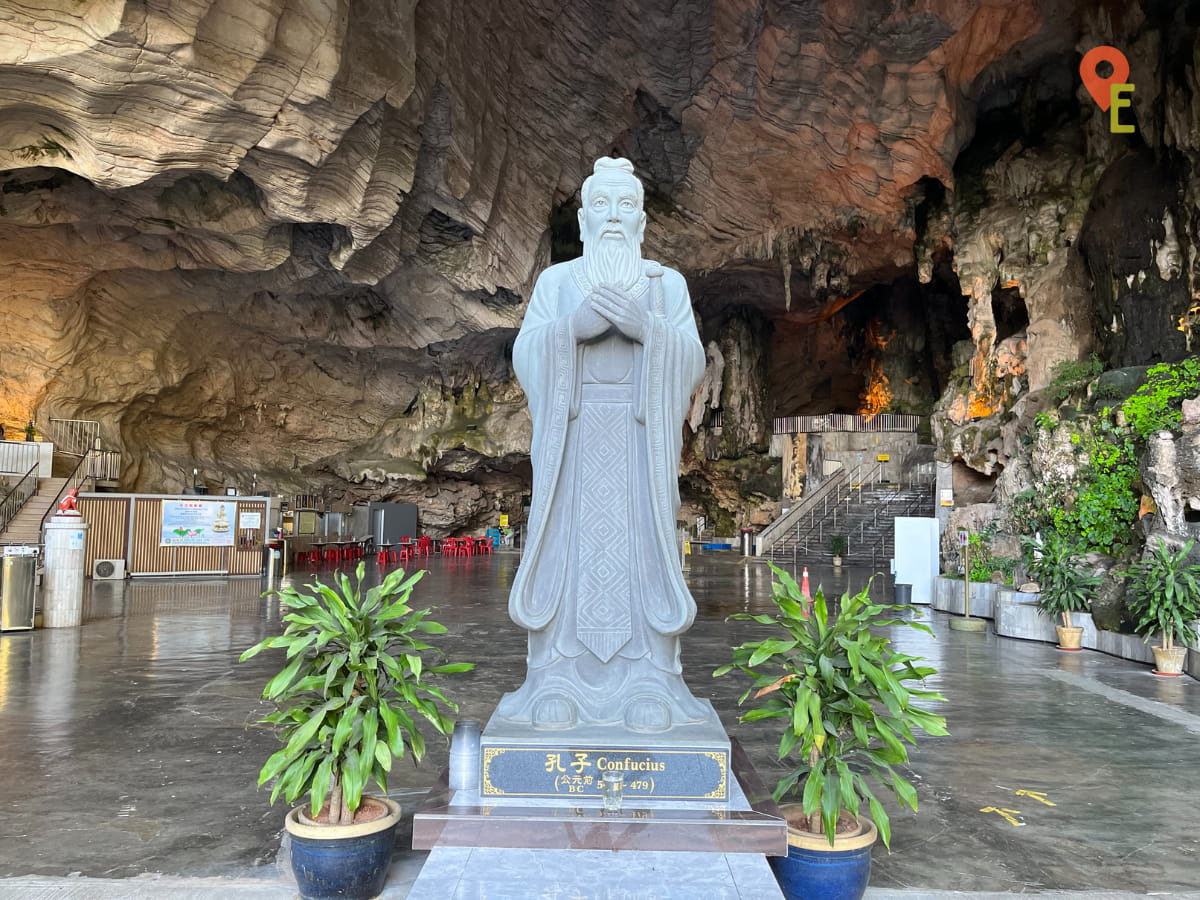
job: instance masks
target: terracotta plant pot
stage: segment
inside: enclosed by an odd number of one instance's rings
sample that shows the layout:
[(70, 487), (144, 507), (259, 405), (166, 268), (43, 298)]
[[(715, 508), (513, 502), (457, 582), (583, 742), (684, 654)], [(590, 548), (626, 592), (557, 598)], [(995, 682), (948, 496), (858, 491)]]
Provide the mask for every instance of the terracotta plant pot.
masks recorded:
[(1181, 675), (1186, 657), (1187, 647), (1174, 647), (1169, 650), (1155, 645), (1152, 649), (1155, 660), (1155, 667), (1154, 674), (1160, 675), (1177, 676)]
[(395, 842), (395, 832), (401, 816), (400, 805), (386, 797), (363, 797), (387, 806), (388, 814), (372, 821), (343, 826), (333, 825), (305, 824), (301, 819), (302, 807), (290, 810), (286, 818), (286, 828), (291, 837), (291, 864), (302, 900), (326, 900), (330, 898), (344, 898), (348, 900), (366, 900), (379, 896), (383, 889)]
[[(768, 857), (786, 900), (801, 900), (805, 898), (820, 898), (824, 900), (859, 900), (865, 893), (870, 876), (871, 850), (878, 834), (876, 827), (869, 819), (859, 818), (859, 831), (849, 835), (838, 836), (831, 847), (825, 835), (816, 835), (788, 826), (788, 857)], [(800, 804), (789, 804), (782, 807), (783, 815), (791, 821), (800, 815)]]
[(1058, 650), (1077, 651), (1081, 649), (1082, 637), (1084, 629), (1078, 626), (1067, 627), (1063, 626), (1056, 626), (1056, 630), (1058, 639)]

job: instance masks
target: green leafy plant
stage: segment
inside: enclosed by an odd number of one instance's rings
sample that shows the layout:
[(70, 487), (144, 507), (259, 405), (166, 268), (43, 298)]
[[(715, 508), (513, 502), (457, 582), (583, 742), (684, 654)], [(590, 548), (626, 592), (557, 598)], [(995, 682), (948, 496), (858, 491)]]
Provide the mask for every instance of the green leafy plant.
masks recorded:
[(1057, 419), (1052, 413), (1043, 411), (1036, 414), (1034, 418), (1035, 427), (1040, 430), (1048, 431), (1052, 431), (1057, 424)]
[(990, 582), (994, 566), (989, 535), (979, 532), (969, 533), (966, 546), (968, 568), (967, 575), (970, 581), (977, 582)]
[(1040, 593), (1038, 604), (1042, 612), (1052, 619), (1059, 616), (1064, 627), (1072, 627), (1070, 613), (1088, 611), (1094, 590), (1102, 583), (1102, 579), (1090, 573), (1083, 564), (1077, 548), (1062, 536), (1052, 532), (1040, 541), (1029, 537), (1022, 540), (1025, 568), (1039, 585)]
[(285, 632), (262, 641), (241, 654), (244, 661), (267, 649), (286, 649), (287, 665), (268, 682), (261, 695), (279, 707), (259, 722), (278, 726), (283, 749), (273, 754), (259, 771), (259, 786), (274, 778), (271, 803), (281, 795), (290, 803), (307, 793), (315, 820), (327, 803), (329, 824), (349, 824), (361, 803), (364, 787), (372, 778), (384, 792), (393, 761), (409, 752), (416, 763), (423, 757), (426, 745), (416, 721), (423, 718), (441, 734), (450, 733), (454, 723), (438, 706), (458, 710), (429, 678), (474, 669), (471, 663), (428, 664), (426, 656), (441, 657), (440, 651), (424, 641), (424, 636), (446, 633), (446, 627), (428, 618), (431, 609), (414, 610), (410, 605), (412, 589), (425, 572), (406, 576), (403, 570), (394, 570), (378, 585), (363, 592), (364, 565), (360, 563), (354, 580), (338, 572), (333, 587), (316, 580), (302, 592), (290, 587), (274, 592), (287, 607)]
[(1183, 399), (1194, 397), (1200, 392), (1200, 358), (1190, 357), (1175, 363), (1166, 363), (1153, 366), (1147, 371), (1146, 380), (1121, 406), (1127, 421), (1139, 437), (1143, 439), (1160, 430), (1177, 430), (1182, 420), (1181, 405)]
[(1149, 547), (1146, 555), (1120, 574), (1131, 579), (1128, 589), (1128, 607), (1136, 618), (1136, 630), (1148, 640), (1156, 633), (1161, 635), (1161, 648), (1172, 650), (1176, 642), (1185, 643), (1196, 640), (1194, 621), (1200, 617), (1200, 566), (1187, 561), (1194, 542), (1190, 541), (1175, 552), (1163, 541), (1157, 540)]
[(842, 534), (833, 534), (830, 538), (830, 550), (832, 555), (836, 557), (845, 557), (848, 547), (848, 540), (846, 535)]
[[(1140, 479), (1137, 462), (1137, 445), (1131, 436), (1105, 421), (1080, 425), (1081, 430), (1072, 434), (1072, 442), (1081, 459), (1074, 478), (1047, 480), (1036, 490), (1023, 491), (1012, 499), (1007, 519), (1012, 530), (1025, 535), (1054, 532), (1079, 546), (1082, 551), (1118, 555), (1132, 543), (1139, 506), (1139, 495), (1135, 488)], [(1062, 498), (1061, 502), (1050, 504), (1043, 502), (1046, 495)]]
[(1001, 574), (1003, 580), (1002, 583), (1006, 585), (1013, 585), (1016, 571), (1019, 560), (1009, 557), (996, 555), (991, 557), (991, 571), (993, 576), (997, 573)]
[(933, 735), (947, 735), (945, 718), (915, 705), (918, 700), (944, 700), (938, 692), (904, 684), (937, 674), (935, 669), (917, 664), (923, 660), (895, 650), (888, 637), (871, 629), (906, 626), (931, 634), (927, 625), (890, 616), (901, 607), (873, 604), (868, 588), (830, 604), (820, 589), (809, 602), (791, 576), (773, 565), (776, 615), (738, 614), (731, 617), (772, 627), (772, 636), (733, 647), (733, 662), (714, 670), (714, 678), (737, 668), (754, 681), (738, 702), (761, 698), (762, 704), (740, 716), (743, 722), (774, 720), (782, 730), (777, 757), (793, 767), (776, 784), (773, 795), (777, 802), (789, 794), (800, 798), (807, 831), (826, 834), (833, 845), (838, 819), (844, 811), (856, 817), (865, 799), (884, 844), (890, 846), (890, 820), (870, 784), (892, 791), (902, 806), (917, 810), (916, 789), (893, 768), (908, 761), (908, 744), (915, 744), (914, 729)]
[(1093, 353), (1087, 361), (1075, 360), (1062, 360), (1051, 368), (1051, 379), (1046, 389), (1046, 397), (1052, 405), (1057, 406), (1065, 401), (1068, 397), (1104, 371), (1103, 362)]

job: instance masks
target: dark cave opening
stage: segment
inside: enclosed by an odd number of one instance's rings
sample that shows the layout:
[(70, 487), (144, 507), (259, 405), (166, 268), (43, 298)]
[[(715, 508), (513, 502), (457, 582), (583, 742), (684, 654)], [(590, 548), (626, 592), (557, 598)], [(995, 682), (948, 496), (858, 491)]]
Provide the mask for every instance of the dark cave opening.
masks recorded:
[(955, 506), (960, 507), (980, 503), (988, 503), (991, 499), (998, 475), (989, 476), (972, 469), (960, 460), (956, 460), (952, 467), (952, 481)]
[(995, 324), (997, 343), (1017, 334), (1027, 331), (1029, 320), (1028, 309), (1018, 287), (996, 288), (992, 293), (992, 311)]
[(548, 224), (550, 235), (550, 260), (552, 264), (571, 260), (580, 257), (584, 251), (579, 231), (578, 216), (579, 203), (577, 197), (573, 196), (565, 200), (553, 209)]

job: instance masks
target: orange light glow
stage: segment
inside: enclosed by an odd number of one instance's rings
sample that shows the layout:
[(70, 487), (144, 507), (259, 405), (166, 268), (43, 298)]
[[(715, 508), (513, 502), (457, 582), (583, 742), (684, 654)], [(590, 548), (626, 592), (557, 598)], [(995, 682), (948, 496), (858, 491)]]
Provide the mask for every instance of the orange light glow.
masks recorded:
[(868, 385), (860, 399), (859, 413), (864, 416), (871, 417), (883, 412), (887, 409), (893, 398), (889, 380), (883, 371), (882, 365), (877, 361), (872, 361), (868, 378)]

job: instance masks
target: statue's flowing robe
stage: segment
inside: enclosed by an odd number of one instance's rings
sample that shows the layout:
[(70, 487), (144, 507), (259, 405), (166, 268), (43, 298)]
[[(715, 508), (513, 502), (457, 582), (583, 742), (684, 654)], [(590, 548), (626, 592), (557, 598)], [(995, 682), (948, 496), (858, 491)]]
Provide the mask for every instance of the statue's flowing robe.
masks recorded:
[(652, 315), (643, 342), (634, 342), (612, 329), (592, 341), (577, 343), (571, 317), (591, 289), (580, 261), (553, 266), (539, 278), (513, 352), (515, 371), (528, 397), (533, 423), (533, 495), (525, 552), (508, 601), (512, 620), (529, 631), (528, 676), (520, 690), (504, 697), (498, 711), (503, 718), (528, 722), (539, 698), (565, 697), (577, 707), (581, 723), (603, 724), (619, 721), (628, 700), (653, 698), (671, 709), (672, 724), (701, 720), (708, 714), (682, 683), (678, 636), (692, 624), (696, 607), (680, 571), (675, 531), (682, 427), (692, 393), (704, 370), (704, 354), (695, 325), (686, 283), (678, 273), (648, 263), (655, 277), (642, 277), (630, 292)]

